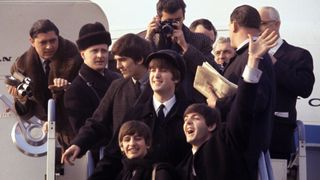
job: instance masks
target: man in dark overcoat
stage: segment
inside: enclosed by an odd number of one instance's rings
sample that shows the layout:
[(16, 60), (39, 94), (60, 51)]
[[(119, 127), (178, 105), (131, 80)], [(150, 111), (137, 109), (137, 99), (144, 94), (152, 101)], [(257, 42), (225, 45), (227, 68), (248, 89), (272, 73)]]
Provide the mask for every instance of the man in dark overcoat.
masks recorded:
[[(266, 54), (260, 56), (261, 60), (258, 67), (263, 71), (260, 81), (261, 84), (258, 89), (258, 95), (255, 104), (253, 127), (256, 127), (251, 129), (253, 135), (249, 137), (250, 139), (248, 149), (245, 153), (245, 156), (251, 176), (250, 179), (257, 179), (258, 167), (258, 162), (261, 152), (266, 152), (268, 149), (270, 144), (272, 128), (272, 115), (275, 99), (275, 86), (274, 75), (271, 60), (267, 52)], [(258, 11), (254, 8), (248, 5), (243, 5), (234, 9), (230, 16), (229, 33), (231, 44), (236, 50), (236, 56), (230, 60), (229, 64), (224, 69), (223, 76), (233, 83), (238, 84), (245, 67), (247, 63), (249, 54), (251, 53), (248, 48), (249, 43), (248, 34), (252, 35), (255, 39), (261, 34), (259, 29), (261, 21)], [(227, 119), (233, 99), (233, 96), (219, 101), (217, 103), (221, 110), (223, 120)]]
[(186, 5), (183, 0), (159, 0), (157, 4), (157, 16), (153, 18), (151, 22), (149, 23), (148, 28), (145, 32), (141, 33), (147, 40), (151, 41), (156, 50), (166, 49), (170, 49), (176, 51), (182, 55), (186, 65), (186, 77), (182, 83), (185, 90), (186, 96), (190, 101), (195, 102), (205, 102), (205, 97), (193, 88), (193, 83), (197, 67), (206, 61), (213, 65), (214, 59), (211, 53), (212, 49), (212, 40), (203, 34), (191, 32), (188, 27), (184, 25), (185, 13)]
[[(72, 144), (62, 156), (62, 161), (65, 160), (68, 164), (70, 156), (72, 156), (72, 160), (81, 156), (96, 143), (103, 138), (110, 141), (115, 132), (121, 125), (126, 112), (135, 104), (138, 99), (145, 95), (148, 96), (148, 92), (150, 91), (148, 80), (148, 72), (145, 60), (148, 55), (152, 52), (151, 44), (146, 40), (134, 34), (126, 34), (117, 40), (112, 47), (112, 52), (117, 63), (117, 67), (120, 71), (124, 78), (113, 81), (97, 108), (91, 117), (86, 120), (86, 124), (80, 128), (79, 133), (72, 142)], [(109, 152), (113, 150), (112, 143), (106, 147), (103, 159), (98, 163), (93, 174), (89, 179), (114, 178), (111, 174), (118, 175), (114, 172), (119, 172), (121, 167), (121, 161), (117, 161), (111, 162), (112, 157), (110, 157), (112, 153)]]
[(69, 143), (70, 139), (74, 136), (70, 125), (65, 114), (65, 112), (63, 100), (64, 90), (71, 81), (75, 78), (82, 63), (82, 61), (74, 57), (78, 55), (78, 50), (74, 43), (62, 38), (59, 34), (59, 30), (54, 23), (47, 19), (42, 19), (35, 22), (29, 31), (31, 47), (27, 51), (18, 58), (11, 68), (11, 73), (18, 72), (31, 79), (31, 87), (32, 97), (22, 96), (17, 93), (16, 87), (10, 86), (8, 88), (9, 93), (14, 97), (16, 111), (23, 120), (27, 120), (33, 116), (35, 116), (43, 121), (47, 121), (47, 106), (49, 98), (54, 98), (56, 102), (57, 122), (57, 132), (60, 134), (59, 137), (61, 145), (65, 148)]
[[(253, 43), (252, 36), (250, 46), (251, 53), (241, 78), (239, 79), (237, 92), (235, 96), (235, 100), (232, 103), (230, 112), (225, 121), (221, 122), (219, 110), (215, 105), (217, 97), (212, 93), (212, 98), (207, 99), (210, 107), (204, 104), (194, 104), (188, 107), (184, 114), (184, 132), (188, 143), (192, 144), (192, 150), (178, 168), (178, 172), (180, 179), (187, 180), (231, 180), (235, 179), (244, 180), (250, 179), (250, 174), (245, 157), (245, 152), (250, 148), (250, 136), (256, 136), (250, 131), (256, 127), (254, 121), (260, 121), (254, 116), (256, 98), (258, 98), (258, 88), (263, 84), (259, 81), (263, 72), (257, 68), (261, 60), (260, 58), (270, 47), (274, 46), (277, 38), (276, 33), (268, 34), (264, 33), (262, 38)], [(260, 133), (255, 131), (256, 134)]]
[[(120, 75), (107, 69), (106, 66), (108, 62), (108, 51), (111, 41), (110, 33), (105, 30), (104, 26), (100, 22), (90, 23), (86, 24), (80, 29), (79, 36), (77, 43), (80, 54), (84, 62), (81, 67), (77, 77), (72, 82), (65, 93), (64, 101), (68, 116), (68, 118), (75, 134), (77, 134), (80, 128), (84, 125), (87, 118), (91, 117), (110, 85), (112, 81), (120, 77)], [(99, 159), (99, 150), (103, 143), (103, 141), (91, 149), (95, 165)]]

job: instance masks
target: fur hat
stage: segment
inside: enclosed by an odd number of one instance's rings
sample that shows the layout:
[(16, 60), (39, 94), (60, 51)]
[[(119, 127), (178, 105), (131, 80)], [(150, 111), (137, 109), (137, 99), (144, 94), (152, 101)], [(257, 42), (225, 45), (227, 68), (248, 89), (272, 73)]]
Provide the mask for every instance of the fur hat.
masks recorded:
[(181, 82), (184, 79), (186, 71), (186, 66), (183, 58), (180, 54), (175, 51), (168, 49), (164, 49), (166, 50), (160, 50), (149, 55), (146, 60), (146, 63), (148, 66), (152, 59), (158, 58), (165, 59), (167, 62), (168, 63), (172, 64), (175, 68), (180, 71), (181, 78)]
[(106, 31), (104, 27), (101, 23), (97, 22), (95, 23), (88, 23), (81, 27), (79, 34), (79, 38), (76, 42), (79, 50), (84, 50), (91, 46), (99, 44), (107, 44), (109, 47), (111, 44), (111, 40), (110, 33)]

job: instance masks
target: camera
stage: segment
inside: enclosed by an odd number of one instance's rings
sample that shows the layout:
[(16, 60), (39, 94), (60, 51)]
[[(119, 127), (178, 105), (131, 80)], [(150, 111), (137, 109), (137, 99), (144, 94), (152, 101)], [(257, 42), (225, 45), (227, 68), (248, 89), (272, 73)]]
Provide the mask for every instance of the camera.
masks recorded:
[(17, 88), (17, 91), (19, 95), (24, 96), (32, 97), (31, 84), (31, 79), (28, 77), (26, 77), (22, 74), (18, 72), (14, 72), (12, 76), (5, 76), (6, 80), (5, 79), (5, 83), (9, 85), (14, 86)]
[(170, 20), (164, 20), (166, 21), (162, 21), (160, 22), (159, 33), (166, 35), (171, 34), (172, 34), (175, 28), (174, 22), (175, 23), (178, 21)]

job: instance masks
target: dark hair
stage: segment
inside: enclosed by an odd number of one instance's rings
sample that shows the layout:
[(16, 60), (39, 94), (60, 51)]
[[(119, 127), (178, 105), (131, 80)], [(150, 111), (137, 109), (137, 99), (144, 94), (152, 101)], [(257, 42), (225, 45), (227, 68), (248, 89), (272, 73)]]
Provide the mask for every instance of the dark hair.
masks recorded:
[(113, 45), (111, 51), (113, 55), (125, 56), (128, 57), (132, 58), (135, 62), (139, 61), (142, 59), (144, 60), (144, 64), (146, 67), (145, 61), (147, 57), (152, 51), (152, 46), (150, 42), (146, 40), (135, 34), (130, 33), (125, 35), (124, 35), (117, 40)]
[(175, 67), (172, 63), (168, 63), (168, 60), (163, 58), (155, 58), (151, 60), (149, 64), (149, 68), (152, 67), (150, 68), (154, 67), (158, 67), (159, 69), (163, 68), (167, 69), (171, 72), (173, 77), (172, 76), (172, 80), (179, 80), (177, 81), (181, 82), (181, 75), (180, 70)]
[(230, 22), (234, 22), (233, 21), (237, 22), (240, 26), (250, 28), (260, 29), (261, 19), (259, 13), (256, 9), (248, 5), (243, 5), (234, 9), (230, 17)]
[(183, 0), (159, 0), (156, 6), (157, 8), (157, 13), (161, 18), (163, 11), (169, 13), (169, 14), (173, 14), (174, 13), (180, 9), (182, 9), (183, 13), (183, 17), (185, 15), (185, 11), (186, 5)]
[(120, 145), (122, 141), (124, 136), (128, 135), (132, 135), (136, 134), (141, 137), (143, 137), (146, 143), (146, 145), (151, 146), (152, 140), (152, 134), (150, 129), (148, 125), (147, 126), (144, 122), (133, 120), (123, 123), (122, 126), (120, 128), (118, 136), (118, 141)]
[(207, 105), (208, 104), (200, 103), (194, 103), (196, 104), (189, 105), (185, 111), (184, 114), (184, 118), (187, 114), (192, 113), (197, 113), (203, 116), (205, 120), (207, 126), (213, 126), (211, 125), (217, 124), (217, 126), (218, 128), (221, 120), (220, 111), (216, 108), (212, 108)]
[(29, 32), (30, 37), (34, 39), (40, 33), (47, 33), (51, 31), (54, 31), (58, 37), (59, 35), (59, 31), (55, 24), (49, 20), (47, 19), (42, 19), (37, 21), (32, 25), (32, 26)]
[(198, 25), (202, 25), (204, 27), (208, 30), (210, 31), (213, 30), (215, 36), (217, 36), (217, 31), (216, 29), (210, 20), (202, 18), (203, 19), (198, 19), (193, 21), (190, 26), (189, 29), (192, 31), (194, 31)]

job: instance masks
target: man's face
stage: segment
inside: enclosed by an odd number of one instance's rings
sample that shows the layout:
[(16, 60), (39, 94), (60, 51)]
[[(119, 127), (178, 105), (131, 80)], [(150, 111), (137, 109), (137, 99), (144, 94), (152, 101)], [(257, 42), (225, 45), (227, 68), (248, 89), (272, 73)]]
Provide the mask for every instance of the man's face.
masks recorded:
[(119, 71), (120, 71), (124, 78), (129, 78), (137, 76), (138, 72), (139, 66), (141, 66), (143, 62), (143, 60), (141, 60), (137, 62), (135, 62), (132, 58), (124, 56), (115, 55), (114, 58), (116, 60), (117, 66), (116, 66)]
[(133, 134), (135, 135), (125, 135), (120, 143), (120, 147), (121, 151), (125, 154), (128, 159), (141, 158), (143, 158), (147, 153), (147, 149), (150, 147), (146, 145), (145, 139), (137, 134)]
[(90, 67), (92, 69), (101, 72), (99, 71), (103, 71), (106, 66), (108, 62), (108, 45), (106, 44), (98, 44), (100, 45), (95, 45), (91, 46), (86, 49), (82, 51), (81, 50), (81, 55), (84, 60), (84, 63)]
[(173, 21), (178, 22), (173, 25), (175, 25), (175, 29), (182, 29), (184, 18), (183, 11), (184, 10), (180, 9), (175, 12), (176, 13), (170, 14), (164, 11), (163, 10), (162, 15), (160, 19), (161, 23), (163, 21)]
[(173, 80), (173, 75), (171, 71), (167, 68), (163, 68), (159, 67), (156, 65), (154, 65), (154, 62), (157, 60), (155, 59), (150, 62), (149, 67), (150, 74), (149, 75), (149, 81), (152, 89), (155, 93), (163, 95), (170, 96), (174, 94), (176, 83), (178, 83), (178, 80)]
[(235, 51), (234, 48), (231, 47), (230, 43), (226, 42), (227, 43), (217, 43), (216, 45), (213, 53), (215, 57), (215, 60), (217, 63), (218, 64), (228, 63), (231, 58), (235, 55)]
[(215, 127), (208, 127), (206, 124), (204, 117), (198, 113), (189, 113), (185, 115), (184, 119), (184, 123), (183, 128), (186, 138), (187, 142), (192, 145), (195, 146), (199, 147), (211, 137), (211, 134)]
[(262, 33), (265, 29), (269, 28), (267, 29), (277, 32), (279, 32), (280, 24), (280, 22), (271, 18), (270, 15), (269, 11), (264, 9), (260, 9), (262, 10), (259, 10), (259, 13), (261, 18), (261, 22), (260, 29)]
[(214, 43), (216, 38), (213, 30), (210, 30), (206, 29), (203, 25), (199, 25), (195, 28), (194, 32), (199, 33), (201, 33), (209, 37), (213, 42)]
[(52, 58), (55, 54), (58, 48), (59, 43), (57, 34), (53, 31), (50, 31), (46, 33), (40, 33), (34, 38), (30, 38), (31, 45), (33, 46), (40, 57), (44, 59), (48, 59)]

